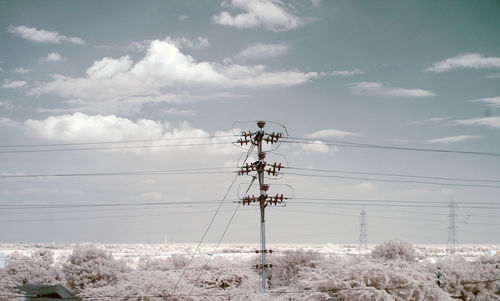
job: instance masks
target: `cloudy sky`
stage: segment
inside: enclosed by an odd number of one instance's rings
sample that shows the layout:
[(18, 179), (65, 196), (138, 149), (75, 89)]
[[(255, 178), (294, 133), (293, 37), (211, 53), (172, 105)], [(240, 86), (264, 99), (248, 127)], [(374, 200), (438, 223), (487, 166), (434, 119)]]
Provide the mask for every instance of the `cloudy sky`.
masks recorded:
[[(233, 123), (237, 121), (269, 120), (284, 124), (291, 137), (311, 139), (296, 143), (282, 143), (275, 158), (294, 168), (327, 169), (336, 173), (288, 169), (277, 183), (292, 185), (295, 198), (285, 207), (267, 209), (269, 242), (333, 243), (358, 241), (361, 205), (366, 204), (369, 243), (400, 237), (418, 243), (447, 243), (448, 217), (447, 202), (453, 197), (458, 204), (459, 242), (464, 243), (498, 243), (500, 191), (500, 157), (492, 155), (413, 151), (400, 148), (451, 150), (499, 154), (500, 141), (500, 1), (422, 1), (418, 2), (382, 1), (260, 0), (190, 1), (0, 1), (0, 206), (0, 242), (52, 241), (163, 242), (167, 234), (169, 241), (194, 242), (201, 237), (215, 210), (219, 202), (230, 185), (243, 150), (230, 144), (233, 127), (255, 130), (254, 123)], [(239, 207), (224, 242), (258, 242), (258, 207)], [(237, 205), (233, 203), (251, 178), (239, 177), (231, 188), (207, 240), (217, 241)], [(400, 147), (395, 149), (334, 145), (324, 140)], [(72, 205), (143, 204), (138, 206), (90, 207), (71, 208)], [(168, 171), (181, 169), (195, 170), (189, 174), (154, 174), (150, 171)], [(273, 185), (273, 190), (292, 194), (288, 185)], [(31, 205), (57, 205), (63, 208), (35, 208)], [(445, 181), (435, 177), (483, 181)], [(66, 175), (57, 177), (18, 177), (32, 175)], [(177, 203), (162, 206), (144, 203)], [(28, 205), (24, 210), (11, 206)]]

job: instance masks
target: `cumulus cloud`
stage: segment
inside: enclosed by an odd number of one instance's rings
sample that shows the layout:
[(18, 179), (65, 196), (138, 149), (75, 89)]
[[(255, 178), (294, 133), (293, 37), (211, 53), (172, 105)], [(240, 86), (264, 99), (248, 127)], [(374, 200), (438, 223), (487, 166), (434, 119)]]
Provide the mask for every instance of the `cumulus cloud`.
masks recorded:
[(52, 81), (40, 83), (29, 91), (30, 95), (52, 94), (72, 99), (99, 101), (117, 101), (134, 99), (138, 103), (142, 103), (158, 101), (169, 101), (169, 97), (164, 97), (168, 92), (169, 88), (178, 91), (180, 86), (188, 86), (207, 87), (225, 89), (239, 87), (249, 88), (273, 86), (290, 86), (304, 83), (321, 75), (316, 72), (301, 72), (296, 70), (280, 71), (270, 71), (265, 65), (254, 65), (220, 64), (208, 62), (198, 62), (192, 57), (181, 52), (175, 44), (165, 40), (153, 40), (150, 45), (144, 57), (140, 60), (134, 63), (128, 55), (118, 58), (110, 58), (106, 57), (93, 63), (86, 71), (86, 77), (74, 78), (56, 74), (52, 76)]
[(41, 60), (48, 62), (57, 62), (64, 61), (67, 59), (61, 55), (62, 54), (56, 52), (52, 52), (47, 55), (47, 57), (45, 57)]
[(49, 31), (32, 27), (22, 26), (16, 26), (10, 25), (7, 30), (7, 32), (17, 35), (23, 38), (34, 42), (41, 43), (55, 43), (59, 44), (63, 42), (67, 42), (75, 44), (82, 45), (86, 43), (82, 38), (76, 37), (69, 37), (62, 35), (55, 31)]
[(492, 117), (488, 117), (478, 118), (459, 120), (456, 120), (455, 123), (457, 125), (474, 125), (485, 126), (493, 128), (500, 128), (500, 116), (496, 116)]
[(354, 69), (352, 70), (335, 70), (331, 72), (331, 75), (334, 76), (339, 76), (343, 77), (357, 75), (364, 74), (364, 72), (358, 69)]
[[(195, 49), (197, 50), (209, 47), (210, 44), (207, 38), (204, 38), (199, 36), (195, 39), (191, 39), (184, 37), (177, 38), (173, 38), (168, 36), (162, 41), (165, 41), (176, 46), (179, 49), (187, 48), (188, 49)], [(126, 48), (126, 49), (135, 51), (139, 52), (143, 52), (147, 50), (153, 40), (147, 39), (139, 42), (135, 41), (130, 43)]]
[(337, 138), (341, 138), (351, 136), (360, 136), (360, 134), (351, 132), (334, 129), (323, 129), (325, 130), (321, 130), (305, 135), (306, 138), (317, 139)]
[(278, 0), (231, 0), (230, 2), (224, 1), (222, 5), (242, 10), (244, 12), (233, 16), (229, 11), (223, 11), (217, 15), (213, 15), (213, 19), (217, 24), (241, 28), (249, 28), (262, 27), (268, 30), (277, 31), (284, 31), (296, 28), (304, 24), (304, 20), (289, 11), (289, 7), (282, 1)]
[(168, 37), (164, 40), (169, 43), (174, 44), (177, 48), (182, 49), (182, 48), (197, 49), (202, 49), (207, 47), (210, 45), (208, 39), (199, 36), (195, 39), (191, 39), (184, 37), (178, 38), (174, 38)]
[(479, 102), (484, 103), (492, 107), (500, 107), (500, 96), (496, 97), (488, 98), (484, 98), (469, 100), (471, 102)]
[(319, 140), (318, 140), (311, 143), (306, 143), (301, 145), (302, 149), (303, 150), (309, 152), (323, 153), (327, 153), (330, 152), (330, 148), (323, 142)]
[(354, 94), (380, 96), (396, 98), (419, 98), (432, 97), (436, 95), (436, 94), (430, 91), (422, 89), (410, 89), (395, 87), (388, 86), (382, 83), (378, 82), (357, 82), (347, 85)]
[(431, 66), (425, 69), (427, 71), (439, 73), (448, 71), (456, 69), (463, 69), (467, 68), (472, 69), (483, 69), (500, 68), (500, 57), (486, 57), (480, 54), (474, 53), (465, 54), (452, 57), (435, 63)]
[(47, 140), (60, 141), (81, 141), (90, 140), (99, 141), (137, 139), (154, 139), (162, 136), (165, 131), (170, 127), (168, 123), (163, 123), (147, 119), (139, 119), (135, 122), (131, 120), (113, 115), (89, 115), (81, 113), (75, 113), (70, 115), (68, 114), (55, 116), (51, 116), (42, 120), (37, 120), (29, 119), (24, 122), (24, 128), (29, 135)]
[(2, 85), (2, 88), (13, 89), (21, 88), (26, 86), (27, 84), (27, 82), (25, 81), (13, 81), (6, 79), (5, 79)]
[[(140, 140), (144, 142), (121, 144), (120, 145), (142, 146), (143, 145), (150, 146), (147, 150), (156, 151), (169, 149), (160, 146), (168, 145), (172, 145), (215, 142), (230, 142), (228, 139), (213, 137), (206, 131), (198, 128), (194, 128), (187, 122), (180, 123), (178, 127), (173, 127), (166, 121), (157, 121), (149, 119), (141, 119), (133, 120), (113, 115), (88, 115), (80, 112), (72, 114), (54, 115), (42, 120), (28, 119), (22, 124), (24, 131), (30, 136), (50, 141), (73, 142)], [(212, 151), (209, 146), (201, 150), (221, 152), (226, 154), (238, 152), (238, 149), (230, 143), (224, 144)], [(229, 132), (217, 131), (214, 136), (227, 136)], [(173, 140), (180, 138), (187, 138), (187, 137), (196, 139), (187, 139)], [(138, 149), (130, 149), (134, 152)], [(187, 145), (184, 147), (188, 148), (191, 146)]]
[(30, 70), (23, 67), (17, 67), (19, 68), (15, 68), (14, 72), (20, 74), (27, 74), (31, 71)]
[(0, 127), (16, 128), (17, 127), (20, 125), (19, 122), (13, 120), (9, 118), (0, 118)]
[(235, 56), (236, 59), (243, 60), (254, 60), (264, 58), (277, 57), (282, 55), (286, 53), (290, 49), (290, 45), (277, 43), (278, 44), (270, 44), (256, 43), (258, 44), (253, 44), (242, 50)]
[(472, 135), (460, 135), (458, 136), (453, 136), (445, 137), (434, 139), (426, 140), (427, 143), (440, 144), (449, 144), (470, 140), (475, 140), (483, 137), (484, 136)]

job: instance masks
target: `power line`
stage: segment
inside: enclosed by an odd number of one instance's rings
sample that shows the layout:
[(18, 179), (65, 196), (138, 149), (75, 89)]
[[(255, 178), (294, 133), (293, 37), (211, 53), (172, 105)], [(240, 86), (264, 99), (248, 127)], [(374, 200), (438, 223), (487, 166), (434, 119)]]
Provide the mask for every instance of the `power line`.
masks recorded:
[(107, 141), (93, 142), (86, 142), (64, 143), (40, 144), (29, 144), (7, 145), (0, 145), (0, 148), (12, 148), (43, 147), (64, 146), (68, 146), (91, 145), (108, 144), (131, 143), (156, 142), (161, 141), (168, 141), (185, 140), (200, 139), (223, 138), (234, 138), (234, 135), (221, 135), (219, 136), (192, 137), (161, 138), (155, 139), (128, 140)]
[(293, 173), (286, 173), (287, 175), (298, 176), (312, 177), (319, 178), (332, 178), (347, 179), (367, 181), (383, 182), (402, 183), (426, 184), (431, 185), (455, 186), (466, 187), (470, 187), (493, 188), (500, 188), (500, 186), (495, 185), (483, 184), (472, 184), (452, 183), (421, 181), (408, 180), (388, 179), (370, 178), (364, 177), (345, 176), (327, 175), (317, 175), (313, 174)]
[[(452, 153), (459, 154), (472, 155), (487, 156), (500, 157), (500, 153), (484, 152), (470, 151), (454, 150), (442, 149), (420, 148), (402, 147), (383, 145), (374, 144), (358, 143), (350, 142), (335, 140), (313, 139), (293, 137), (288, 138), (293, 140), (283, 140), (282, 142), (301, 144), (317, 144), (318, 141), (322, 142), (326, 145), (331, 145), (335, 146), (348, 147), (371, 148), (382, 149), (401, 150), (406, 151), (432, 152), (443, 153)], [(298, 140), (300, 141), (292, 141), (294, 140)]]
[[(205, 238), (213, 223), (222, 205), (225, 201), (232, 187), (236, 181), (237, 177), (238, 179), (238, 174), (236, 174), (233, 180), (227, 190), (224, 196), (220, 202), (214, 214), (198, 244), (194, 252), (189, 261), (186, 265), (186, 269), (189, 266), (193, 259), (195, 255), (198, 251)], [(180, 276), (173, 289), (170, 295), (171, 296), (173, 295), (180, 282), (186, 271), (185, 269)], [(248, 151), (244, 160), (243, 163), (245, 163), (249, 157), (252, 149), (252, 146)]]
[(154, 148), (184, 147), (189, 146), (207, 146), (227, 144), (231, 144), (234, 142), (211, 142), (209, 143), (191, 143), (181, 144), (159, 145), (149, 145), (127, 146), (101, 147), (96, 147), (74, 148), (62, 148), (48, 149), (26, 150), (18, 150), (0, 151), (0, 154), (30, 153), (58, 152), (78, 151), (101, 150), (126, 149)]
[[(354, 199), (332, 198), (308, 197), (294, 197), (293, 200), (306, 200), (325, 201), (340, 202), (347, 203), (351, 202), (362, 203), (360, 204), (352, 204), (358, 206), (359, 206), (363, 203), (392, 203), (415, 204), (442, 204), (447, 206), (449, 202), (443, 201), (408, 200), (398, 200), (376, 199)], [(500, 207), (500, 202), (476, 202), (462, 201), (457, 203), (462, 204), (485, 205), (499, 205)]]
[(163, 170), (157, 170), (135, 171), (128, 171), (106, 172), (84, 173), (65, 173), (43, 174), (27, 174), (5, 175), (0, 175), (0, 179), (5, 178), (32, 178), (55, 177), (77, 177), (81, 176), (85, 177), (96, 176), (132, 176), (155, 175), (177, 175), (203, 174), (224, 173), (233, 174), (236, 172), (232, 172), (216, 171), (219, 170), (225, 170), (229, 169), (233, 170), (235, 168), (229, 167), (208, 167), (204, 168), (177, 169)]
[(284, 168), (293, 170), (314, 171), (332, 173), (343, 173), (352, 174), (371, 175), (384, 176), (403, 177), (414, 178), (429, 179), (440, 180), (453, 181), (476, 182), (485, 182), (500, 183), (500, 180), (482, 179), (458, 178), (449, 177), (427, 176), (407, 174), (386, 173), (378, 172), (366, 172), (354, 171), (342, 170), (322, 169), (312, 168), (290, 167), (284, 167)]

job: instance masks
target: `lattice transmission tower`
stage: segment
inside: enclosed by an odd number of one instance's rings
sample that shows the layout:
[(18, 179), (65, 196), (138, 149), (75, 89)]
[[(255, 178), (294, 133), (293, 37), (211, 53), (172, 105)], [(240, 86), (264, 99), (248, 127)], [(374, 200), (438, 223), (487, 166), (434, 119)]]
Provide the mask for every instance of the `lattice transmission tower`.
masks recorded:
[(365, 206), (363, 204), (361, 214), (360, 212), (361, 220), (360, 224), (359, 243), (358, 254), (364, 254), (367, 250), (367, 232), (366, 225), (367, 227), (366, 220), (366, 216), (367, 214), (365, 210)]
[(450, 254), (455, 254), (458, 242), (458, 234), (457, 215), (456, 211), (457, 207), (457, 203), (455, 203), (454, 199), (452, 194), (450, 201), (448, 205), (449, 209), (449, 216), (448, 214), (449, 220), (448, 232), (447, 249), (447, 253)]

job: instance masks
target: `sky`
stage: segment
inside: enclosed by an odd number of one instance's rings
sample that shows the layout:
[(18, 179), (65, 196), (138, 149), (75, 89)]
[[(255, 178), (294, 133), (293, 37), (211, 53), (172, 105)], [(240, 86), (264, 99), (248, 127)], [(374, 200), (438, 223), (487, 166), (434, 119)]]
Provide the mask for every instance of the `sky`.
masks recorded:
[[(227, 196), (205, 240), (216, 243), (229, 224), (222, 242), (259, 242), (259, 207), (237, 205), (237, 199), (242, 196), (252, 177), (240, 175), (230, 187), (245, 150), (231, 144), (241, 130), (257, 130), (255, 120), (269, 120), (265, 129), (288, 132), (289, 137), (309, 139), (282, 143), (268, 155), (268, 162), (282, 162), (287, 168), (279, 180), (270, 180), (272, 191), (290, 196), (286, 205), (266, 208), (268, 243), (358, 243), (362, 205), (366, 208), (368, 244), (400, 237), (415, 243), (447, 244), (450, 200), (457, 202), (458, 243), (498, 244), (500, 191), (500, 1), (328, 1), (324, 0), (126, 1), (0, 1), (0, 216), (0, 242), (97, 242), (126, 243), (198, 242), (227, 191)], [(402, 150), (419, 148), (497, 154), (493, 155)], [(396, 149), (345, 146), (345, 142), (400, 147)], [(150, 171), (182, 170), (192, 170), (187, 174), (154, 174)], [(438, 177), (481, 181), (444, 181)], [(121, 203), (113, 207), (96, 205)], [(26, 175), (64, 175), (35, 177)], [(175, 203), (162, 206), (150, 203)]]

